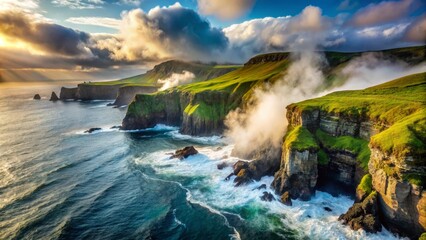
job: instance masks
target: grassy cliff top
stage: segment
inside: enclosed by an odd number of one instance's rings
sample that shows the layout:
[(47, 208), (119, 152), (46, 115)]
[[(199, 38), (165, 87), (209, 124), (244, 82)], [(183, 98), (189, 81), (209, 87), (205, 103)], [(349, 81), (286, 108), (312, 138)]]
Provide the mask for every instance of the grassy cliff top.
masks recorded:
[(176, 60), (170, 60), (157, 65), (152, 69), (143, 74), (131, 77), (113, 81), (97, 82), (85, 83), (91, 85), (112, 85), (135, 86), (142, 86), (159, 87), (157, 83), (158, 79), (164, 79), (171, 76), (172, 73), (182, 73), (183, 71), (187, 71), (192, 72), (195, 76), (194, 82), (210, 79), (224, 74), (237, 69), (241, 67), (241, 65), (227, 65), (207, 64), (192, 62), (187, 62)]
[(335, 92), (322, 97), (301, 102), (289, 105), (288, 108), (294, 111), (308, 111), (317, 109), (339, 115), (360, 117), (391, 126), (388, 129), (372, 137), (370, 144), (373, 146), (390, 153), (392, 152), (403, 155), (410, 154), (426, 154), (426, 73), (419, 73), (400, 78), (386, 83), (362, 90), (352, 91), (345, 91)]

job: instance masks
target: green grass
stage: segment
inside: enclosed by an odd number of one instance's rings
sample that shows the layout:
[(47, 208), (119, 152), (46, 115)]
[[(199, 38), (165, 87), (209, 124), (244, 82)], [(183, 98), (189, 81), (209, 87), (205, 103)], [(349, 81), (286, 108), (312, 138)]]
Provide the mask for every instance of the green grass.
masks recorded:
[(102, 85), (108, 86), (109, 85), (136, 86), (142, 86), (159, 87), (161, 86), (157, 83), (158, 79), (163, 79), (169, 77), (171, 72), (181, 72), (185, 70), (194, 73), (195, 75), (193, 82), (203, 81), (211, 78), (215, 76), (219, 76), (236, 69), (241, 68), (241, 65), (215, 65), (199, 63), (186, 62), (175, 60), (164, 62), (154, 67), (154, 69), (142, 74), (118, 80), (86, 83), (86, 84), (99, 86)]
[(319, 147), (317, 142), (314, 136), (305, 128), (301, 126), (297, 126), (292, 129), (290, 129), (287, 133), (285, 137), (284, 146), (287, 149), (291, 148), (300, 152), (307, 150), (312, 151), (318, 151)]
[(359, 189), (360, 189), (365, 192), (366, 192), (368, 196), (372, 191), (373, 188), (372, 183), (372, 176), (369, 174), (367, 174), (363, 176), (360, 183), (357, 187)]
[(403, 175), (403, 179), (411, 183), (416, 185), (421, 186), (424, 188), (426, 188), (426, 173), (421, 174), (411, 173), (409, 174), (407, 174)]
[(344, 136), (334, 137), (329, 135), (320, 129), (316, 131), (316, 136), (319, 141), (321, 145), (330, 150), (335, 151), (348, 151), (357, 156), (357, 160), (359, 161), (360, 165), (363, 169), (368, 170), (368, 164), (370, 157), (371, 152), (368, 146), (368, 141), (359, 138), (355, 138), (350, 136)]
[(388, 129), (372, 137), (371, 141), (371, 145), (389, 153), (393, 153), (399, 156), (413, 154), (422, 155), (426, 153), (426, 148), (425, 144), (426, 140), (426, 73), (419, 73), (402, 78), (364, 90), (335, 92), (320, 98), (313, 99), (290, 105), (289, 108), (295, 111), (306, 111), (317, 109), (337, 115), (351, 117), (357, 117), (363, 119), (369, 119), (380, 125), (391, 125)]
[(323, 165), (328, 165), (329, 161), (330, 161), (329, 157), (326, 152), (322, 149), (321, 148), (318, 152), (318, 164)]

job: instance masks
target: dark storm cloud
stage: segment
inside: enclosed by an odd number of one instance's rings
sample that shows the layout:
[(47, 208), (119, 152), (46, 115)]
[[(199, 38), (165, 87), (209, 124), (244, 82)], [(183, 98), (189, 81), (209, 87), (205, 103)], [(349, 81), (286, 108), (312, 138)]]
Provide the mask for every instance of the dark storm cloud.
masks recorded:
[(0, 32), (8, 37), (17, 39), (29, 43), (39, 50), (46, 51), (50, 53), (73, 56), (88, 54), (87, 50), (83, 47), (87, 42), (90, 36), (86, 33), (78, 31), (55, 24), (50, 23), (38, 22), (35, 21), (25, 14), (14, 11), (7, 11), (5, 12), (0, 12)]

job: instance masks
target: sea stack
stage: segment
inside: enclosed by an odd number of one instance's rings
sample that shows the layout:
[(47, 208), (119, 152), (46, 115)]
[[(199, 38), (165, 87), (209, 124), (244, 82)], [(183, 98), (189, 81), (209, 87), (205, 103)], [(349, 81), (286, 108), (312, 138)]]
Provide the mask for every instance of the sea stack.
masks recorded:
[(55, 92), (53, 91), (50, 98), (50, 101), (55, 101), (59, 100), (59, 99)]
[(41, 96), (39, 94), (35, 94), (33, 98), (35, 100), (41, 100)]

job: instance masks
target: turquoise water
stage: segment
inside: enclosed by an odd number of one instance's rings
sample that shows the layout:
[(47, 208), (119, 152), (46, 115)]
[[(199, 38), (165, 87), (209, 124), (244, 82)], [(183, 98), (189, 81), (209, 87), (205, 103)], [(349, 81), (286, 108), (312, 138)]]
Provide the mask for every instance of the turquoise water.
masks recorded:
[[(140, 132), (125, 132), (109, 128), (120, 125), (127, 109), (106, 107), (106, 101), (80, 102), (50, 102), (45, 98), (40, 101), (31, 100), (35, 92), (47, 97), (53, 89), (58, 90), (58, 86), (27, 87), (0, 87), (0, 239), (347, 239), (388, 239), (394, 237), (386, 231), (379, 234), (367, 234), (363, 232), (354, 232), (337, 222), (337, 217), (351, 206), (353, 200), (344, 196), (334, 197), (326, 193), (318, 192), (313, 200), (306, 202), (294, 201), (293, 207), (288, 207), (276, 202), (262, 202), (259, 198), (264, 190), (252, 190), (264, 183), (270, 185), (273, 177), (265, 177), (260, 181), (236, 189), (231, 182), (223, 179), (232, 171), (231, 164), (239, 160), (230, 156), (233, 147), (220, 137), (200, 138), (180, 135), (174, 127), (162, 126)], [(185, 160), (169, 159), (168, 153), (187, 145), (194, 145), (201, 153)], [(101, 131), (87, 134), (83, 131), (93, 127), (103, 127)], [(226, 162), (230, 166), (222, 170), (217, 170), (217, 163)], [(325, 206), (332, 208), (332, 212), (324, 211)]]

